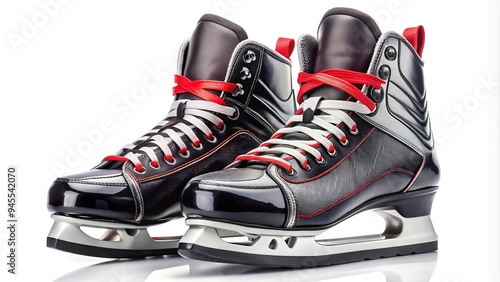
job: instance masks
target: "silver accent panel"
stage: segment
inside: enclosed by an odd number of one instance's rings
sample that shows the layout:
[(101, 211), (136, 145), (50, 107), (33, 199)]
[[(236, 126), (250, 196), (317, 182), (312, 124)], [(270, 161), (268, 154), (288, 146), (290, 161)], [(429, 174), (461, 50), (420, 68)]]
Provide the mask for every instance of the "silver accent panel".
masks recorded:
[(177, 64), (177, 72), (179, 75), (183, 75), (183, 71), (185, 59), (186, 59), (185, 57), (187, 54), (187, 50), (189, 46), (189, 40), (185, 40), (181, 45), (179, 50)]
[[(406, 191), (411, 187), (420, 174), (426, 162), (427, 153), (434, 146), (434, 142), (430, 134), (430, 140), (425, 141), (420, 138), (405, 124), (400, 120), (394, 117), (391, 113), (389, 107), (389, 102), (393, 99), (386, 94), (393, 90), (388, 88), (395, 84), (390, 83), (391, 78), (389, 77), (385, 84), (381, 86), (384, 90), (384, 97), (381, 103), (377, 103), (377, 108), (374, 115), (366, 115), (358, 114), (361, 118), (405, 144), (422, 156), (423, 160), (419, 169), (412, 180), (407, 186)], [(387, 65), (391, 68), (391, 76), (400, 75), (399, 56), (396, 60), (392, 61), (385, 59), (383, 50), (388, 46), (393, 46), (399, 51), (401, 44), (406, 45), (416, 57), (421, 66), (423, 63), (406, 39), (400, 35), (394, 32), (387, 32), (380, 37), (376, 45), (374, 53), (367, 73), (378, 76), (377, 72), (380, 66)], [(365, 85), (362, 90), (366, 95), (370, 88)]]
[(279, 176), (276, 165), (272, 165), (268, 170), (270, 175), (276, 182), (280, 187), (285, 194), (287, 199), (288, 205), (288, 216), (285, 225), (286, 228), (290, 228), (294, 227), (296, 222), (297, 216), (297, 206), (295, 197), (293, 192), (285, 181)]
[(135, 216), (133, 220), (135, 222), (140, 222), (144, 215), (144, 201), (142, 195), (142, 193), (139, 187), (139, 185), (134, 179), (128, 172), (126, 169), (126, 165), (122, 165), (122, 173), (130, 188), (133, 195), (136, 208), (136, 212)]
[(126, 180), (122, 177), (122, 173), (118, 170), (117, 171), (116, 169), (117, 173), (105, 175), (106, 176), (95, 176), (72, 178), (71, 177), (68, 179), (68, 183), (75, 183), (82, 184), (97, 185), (112, 186), (123, 187), (127, 185)]
[[(407, 88), (400, 85), (397, 88), (391, 81), (390, 83), (390, 77), (383, 86), (384, 90), (384, 97), (382, 102), (377, 105), (376, 115), (359, 115), (364, 119), (400, 140), (405, 140), (405, 143), (412, 146), (413, 148), (417, 147), (420, 152), (427, 152), (433, 145), (432, 135), (429, 136), (430, 140), (425, 142), (416, 136), (414, 132), (409, 129), (408, 126), (393, 116), (389, 108), (389, 103), (392, 103), (393, 107), (395, 106), (393, 97), (388, 97), (387, 92), (391, 93), (393, 88), (399, 92), (405, 93), (410, 91), (403, 91), (399, 88)], [(383, 55), (383, 50), (388, 46), (395, 46), (399, 50), (399, 46), (402, 44), (409, 44), (406, 39), (397, 34), (392, 32), (388, 32), (381, 37), (378, 42), (369, 69), (368, 73), (377, 76), (377, 72), (380, 65), (388, 65), (392, 71), (390, 76), (399, 76), (399, 59), (392, 61), (385, 59)], [(364, 86), (363, 91), (366, 94), (369, 88)], [(425, 99), (424, 97), (420, 97), (420, 99)]]

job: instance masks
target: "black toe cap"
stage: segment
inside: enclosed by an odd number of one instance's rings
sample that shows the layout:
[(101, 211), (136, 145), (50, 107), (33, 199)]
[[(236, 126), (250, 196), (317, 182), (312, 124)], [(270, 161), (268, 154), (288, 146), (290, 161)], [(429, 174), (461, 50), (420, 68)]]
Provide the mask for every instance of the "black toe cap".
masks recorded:
[(120, 170), (102, 170), (96, 169), (87, 172), (58, 179), (54, 182), (49, 190), (48, 197), (48, 207), (49, 211), (56, 213), (68, 214), (77, 216), (119, 220), (134, 220), (136, 213), (136, 206), (133, 195)]
[(239, 223), (257, 225), (276, 227), (282, 227), (286, 219), (287, 209), (283, 194), (280, 189), (264, 170), (245, 168), (243, 169), (229, 169), (213, 173), (206, 174), (195, 178), (188, 183), (182, 194), (181, 201), (183, 214), (187, 217), (199, 216), (204, 217)]

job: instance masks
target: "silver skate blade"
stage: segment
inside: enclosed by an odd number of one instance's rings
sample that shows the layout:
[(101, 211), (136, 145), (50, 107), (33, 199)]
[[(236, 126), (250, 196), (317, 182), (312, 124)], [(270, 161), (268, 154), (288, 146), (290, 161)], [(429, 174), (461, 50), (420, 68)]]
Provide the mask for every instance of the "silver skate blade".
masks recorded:
[[(386, 228), (381, 234), (338, 239), (328, 239), (316, 240), (317, 236), (327, 231), (329, 229), (300, 231), (257, 228), (200, 219), (186, 219), (189, 229), (180, 241), (179, 254), (189, 258), (222, 262), (228, 262), (268, 266), (303, 267), (344, 263), (406, 254), (429, 252), (437, 250), (437, 236), (435, 232), (429, 215), (410, 218), (403, 217), (396, 210), (376, 210), (375, 212), (385, 220)], [(240, 242), (219, 236), (219, 230), (228, 230), (240, 233), (240, 237), (246, 239)]]
[[(47, 237), (47, 246), (56, 249), (72, 253), (96, 257), (115, 258), (135, 258), (176, 254), (179, 242), (180, 236), (158, 237), (152, 237), (147, 230), (150, 226), (141, 226), (130, 224), (112, 222), (94, 221), (58, 215), (51, 215), (54, 223)], [(104, 233), (99, 237), (94, 237), (83, 231), (86, 227), (103, 229)]]

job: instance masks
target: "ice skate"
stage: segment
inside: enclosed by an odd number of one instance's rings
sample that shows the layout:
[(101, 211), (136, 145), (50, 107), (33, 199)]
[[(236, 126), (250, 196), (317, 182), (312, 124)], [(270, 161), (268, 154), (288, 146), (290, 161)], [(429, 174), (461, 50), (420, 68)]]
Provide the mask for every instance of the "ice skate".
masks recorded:
[(180, 195), (188, 180), (200, 174), (222, 169), (233, 161), (235, 157), (256, 147), (283, 126), (296, 109), (291, 79), (291, 63), (289, 58), (294, 46), (293, 40), (280, 38), (274, 50), (248, 39), (245, 31), (236, 24), (215, 15), (205, 15), (199, 21), (190, 39), (181, 46), (179, 54), (178, 73), (175, 77), (176, 85), (173, 89), (174, 99), (167, 116), (150, 131), (133, 143), (124, 147), (114, 155), (105, 157), (103, 161), (90, 171), (57, 179), (49, 190), (48, 207), (55, 222), (47, 238), (47, 246), (72, 253), (101, 257), (126, 258), (157, 256), (176, 253), (180, 236), (152, 236), (148, 228), (164, 223), (180, 217)]
[[(180, 241), (179, 252), (184, 257), (211, 261), (282, 267), (309, 267), (428, 252), (437, 251), (437, 237), (430, 218), (431, 207), (439, 179), (439, 167), (435, 152), (427, 107), (422, 56), (425, 35), (422, 27), (406, 29), (403, 35), (392, 32), (382, 33), (372, 18), (358, 11), (344, 8), (336, 8), (327, 12), (321, 21), (317, 37), (302, 35), (298, 41), (298, 51), (301, 70), (297, 81), (302, 85), (298, 94), (299, 109), (286, 125), (256, 149), (238, 157), (227, 169), (191, 179), (182, 194), (181, 206), (189, 229)], [(366, 211), (373, 211), (385, 220), (385, 230), (379, 233), (345, 238), (325, 237), (326, 232), (334, 234), (338, 224)], [(239, 235), (223, 236), (230, 233)]]

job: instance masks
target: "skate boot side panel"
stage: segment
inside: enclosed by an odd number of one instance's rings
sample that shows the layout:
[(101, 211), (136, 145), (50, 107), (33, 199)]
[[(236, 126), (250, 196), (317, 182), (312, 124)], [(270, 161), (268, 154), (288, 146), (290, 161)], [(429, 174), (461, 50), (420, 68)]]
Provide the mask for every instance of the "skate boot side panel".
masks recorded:
[[(327, 224), (334, 218), (338, 218), (353, 207), (371, 199), (382, 195), (400, 192), (410, 183), (414, 173), (418, 170), (421, 160), (420, 156), (388, 135), (378, 130), (365, 130), (368, 134), (364, 136), (355, 136), (350, 138), (350, 151), (342, 152), (340, 148), (337, 157), (331, 157), (325, 153), (326, 164), (320, 166), (313, 160), (309, 162), (312, 168), (310, 172), (299, 170), (295, 176), (290, 176), (281, 170), (279, 176), (286, 181), (298, 200), (297, 205), (298, 220), (297, 226), (307, 225), (312, 226)], [(353, 170), (354, 167), (366, 167), (362, 170)], [(360, 121), (358, 125), (362, 132), (364, 128)], [(306, 174), (312, 174), (308, 177), (302, 177)], [(329, 165), (330, 160), (336, 165)], [(358, 146), (356, 150), (351, 149)]]
[[(436, 155), (431, 128), (431, 123), (427, 107), (426, 92), (423, 73), (423, 62), (414, 49), (405, 38), (393, 32), (388, 32), (380, 38), (371, 63), (369, 73), (379, 76), (383, 71), (386, 83), (382, 88), (382, 96), (378, 99), (376, 113), (368, 115), (361, 115), (361, 117), (410, 147), (416, 152), (422, 155), (423, 159), (421, 167), (408, 187), (408, 191), (436, 185), (439, 181), (439, 163)], [(386, 55), (387, 50), (395, 50), (396, 54), (395, 59)], [(364, 88), (368, 96), (373, 95), (373, 88)]]

